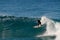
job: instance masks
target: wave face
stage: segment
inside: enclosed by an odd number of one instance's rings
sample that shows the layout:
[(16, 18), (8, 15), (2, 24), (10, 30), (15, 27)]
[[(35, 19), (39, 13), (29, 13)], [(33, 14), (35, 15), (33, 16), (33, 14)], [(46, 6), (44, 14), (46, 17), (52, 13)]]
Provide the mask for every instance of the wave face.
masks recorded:
[[(51, 37), (47, 36), (49, 37), (37, 38), (35, 37), (36, 35), (44, 33), (46, 31), (46, 27), (44, 27), (45, 25), (43, 27), (36, 29), (32, 27), (38, 24), (37, 23), (36, 20), (38, 20), (38, 18), (33, 18), (21, 17), (16, 17), (18, 18), (13, 19), (15, 18), (6, 19), (8, 18), (3, 19), (5, 18), (1, 19), (0, 20), (0, 38), (3, 39), (8, 39), (6, 40), (10, 39), (10, 40), (14, 39), (19, 40), (24, 40), (22, 39), (27, 40), (46, 40), (50, 39), (48, 40), (54, 39), (55, 35), (54, 37)], [(60, 20), (54, 19), (52, 20), (57, 21), (59, 22)]]

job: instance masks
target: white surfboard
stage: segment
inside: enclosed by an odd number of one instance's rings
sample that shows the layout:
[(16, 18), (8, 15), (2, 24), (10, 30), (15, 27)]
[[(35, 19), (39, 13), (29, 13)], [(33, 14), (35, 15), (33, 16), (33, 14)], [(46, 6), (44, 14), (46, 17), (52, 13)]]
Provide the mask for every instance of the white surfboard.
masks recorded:
[(38, 26), (34, 26), (34, 28), (38, 28), (42, 26), (40, 25), (36, 25)]
[(54, 35), (50, 34), (48, 35), (38, 35), (35, 37), (48, 37), (57, 36), (53, 34)]

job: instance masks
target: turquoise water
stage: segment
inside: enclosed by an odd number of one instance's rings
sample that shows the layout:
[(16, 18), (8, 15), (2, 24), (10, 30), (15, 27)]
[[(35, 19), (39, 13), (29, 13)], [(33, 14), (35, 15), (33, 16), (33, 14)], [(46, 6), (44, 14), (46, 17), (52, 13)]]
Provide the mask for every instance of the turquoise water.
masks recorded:
[(1, 40), (43, 40), (39, 38), (6, 38), (4, 39), (0, 39)]
[[(34, 37), (39, 34), (43, 34), (45, 31), (45, 26), (43, 26), (37, 29), (38, 28), (33, 28), (33, 26), (37, 25), (37, 21), (36, 23), (37, 18), (17, 18), (15, 19), (3, 20), (4, 19), (0, 20), (0, 40), (43, 40), (54, 39), (54, 37), (44, 37), (40, 38)], [(59, 22), (60, 20), (54, 19), (52, 20), (57, 21)]]

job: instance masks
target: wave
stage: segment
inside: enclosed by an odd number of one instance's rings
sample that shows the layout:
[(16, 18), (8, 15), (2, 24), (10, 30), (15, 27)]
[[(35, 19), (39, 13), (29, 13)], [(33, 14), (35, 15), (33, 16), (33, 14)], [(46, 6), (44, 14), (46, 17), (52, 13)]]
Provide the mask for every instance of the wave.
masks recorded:
[[(35, 28), (33, 28), (33, 26), (37, 25), (37, 22), (36, 21), (41, 18), (15, 17), (13, 18), (12, 16), (10, 19), (7, 19), (7, 18), (3, 18), (4, 20), (0, 20), (0, 32), (1, 32), (0, 37), (2, 37), (3, 38), (3, 36), (5, 37), (35, 37), (36, 35), (38, 35), (38, 34), (43, 34), (46, 31), (46, 27), (44, 27), (46, 25), (42, 26), (41, 28), (35, 29)], [(55, 21), (57, 21), (60, 22), (60, 19), (51, 19)], [(14, 19), (14, 18), (16, 18)], [(3, 32), (3, 31), (5, 31)], [(3, 35), (3, 34), (5, 34)], [(4, 35), (5, 35), (5, 36)]]

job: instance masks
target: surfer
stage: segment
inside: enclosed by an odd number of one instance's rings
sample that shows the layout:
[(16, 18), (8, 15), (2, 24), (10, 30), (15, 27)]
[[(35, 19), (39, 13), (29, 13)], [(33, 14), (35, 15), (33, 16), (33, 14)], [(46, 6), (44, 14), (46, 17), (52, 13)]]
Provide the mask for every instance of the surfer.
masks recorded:
[(38, 26), (40, 24), (41, 26), (41, 23), (39, 19), (38, 21)]
[(40, 20), (37, 20), (38, 23), (36, 27), (35, 25), (34, 28), (38, 28), (42, 25), (41, 24)]

